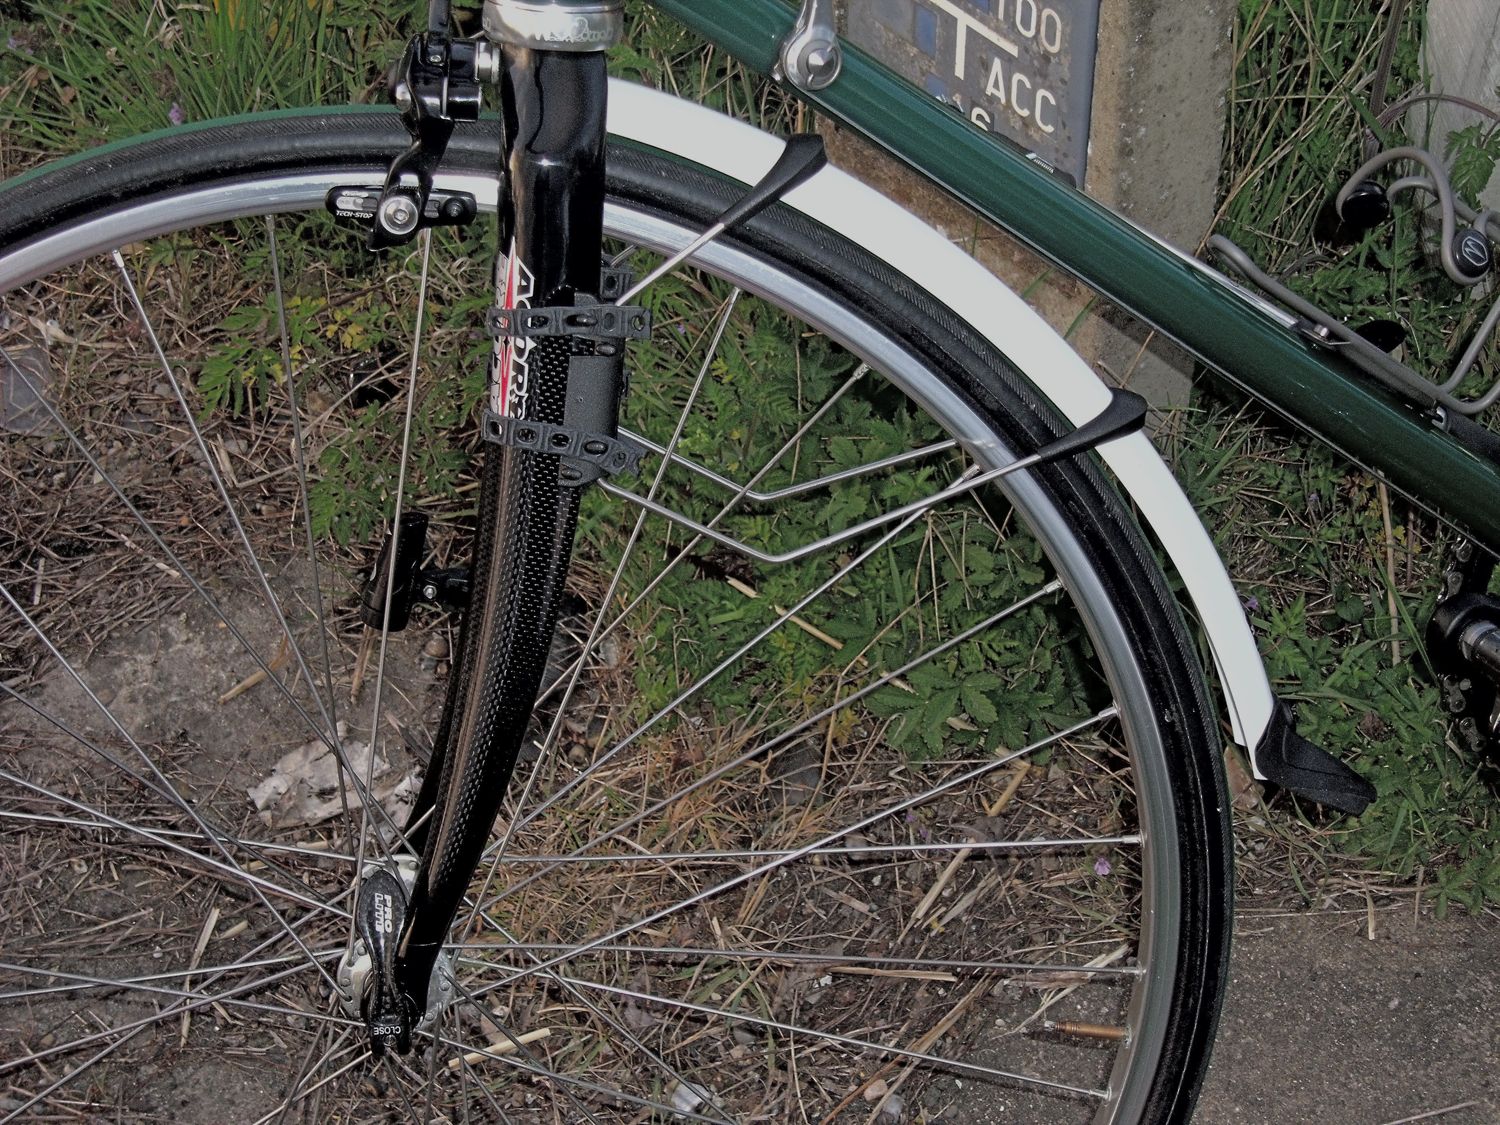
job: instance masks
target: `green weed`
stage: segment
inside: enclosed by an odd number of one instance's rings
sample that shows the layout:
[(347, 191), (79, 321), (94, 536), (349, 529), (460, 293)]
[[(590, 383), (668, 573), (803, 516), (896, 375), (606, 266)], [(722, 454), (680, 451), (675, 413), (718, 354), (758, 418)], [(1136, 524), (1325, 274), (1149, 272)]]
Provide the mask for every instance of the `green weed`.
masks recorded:
[[(11, 47), (0, 59), (0, 102), (5, 108), (7, 127), (30, 152), (66, 152), (174, 124), (275, 107), (346, 103), (366, 97), (397, 50), (400, 34), (412, 20), (413, 6), (402, 0), (336, 6), (328, 0), (276, 3), (215, 0), (209, 3), (134, 4), (103, 0), (57, 0), (32, 4), (32, 19), (0, 22)], [(12, 172), (29, 158), (12, 150), (8, 163)]]
[[(1433, 521), (1318, 444), (1290, 437), (1237, 406), (1222, 387), (1204, 400), (1205, 412), (1187, 420), (1173, 451), (1179, 474), (1211, 526), (1248, 603), (1273, 682), (1299, 705), (1299, 728), (1349, 761), (1376, 784), (1380, 800), (1341, 837), (1341, 847), (1363, 853), (1394, 878), (1436, 880), (1436, 905), (1458, 902), (1474, 907), (1500, 895), (1492, 792), (1478, 766), (1451, 742), (1446, 715), (1422, 654), (1422, 628), (1435, 597), (1446, 537)], [(1445, 371), (1474, 326), (1473, 308), (1431, 261), (1422, 216), (1408, 208), (1349, 248), (1326, 246), (1313, 239), (1320, 212), (1345, 176), (1362, 161), (1362, 131), (1374, 121), (1366, 102), (1388, 15), (1386, 7), (1334, 0), (1305, 5), (1241, 4), (1219, 227), (1305, 296), (1354, 324), (1377, 318), (1398, 320), (1408, 332), (1404, 359), (1419, 370)], [(1478, 125), (1435, 144), (1453, 158), (1461, 192), (1487, 179), (1496, 155), (1493, 130)], [(1419, 85), (1420, 5), (1411, 5), (1397, 36), (1390, 82), (1391, 100)], [(1493, 347), (1479, 364), (1483, 375), (1493, 377)]]

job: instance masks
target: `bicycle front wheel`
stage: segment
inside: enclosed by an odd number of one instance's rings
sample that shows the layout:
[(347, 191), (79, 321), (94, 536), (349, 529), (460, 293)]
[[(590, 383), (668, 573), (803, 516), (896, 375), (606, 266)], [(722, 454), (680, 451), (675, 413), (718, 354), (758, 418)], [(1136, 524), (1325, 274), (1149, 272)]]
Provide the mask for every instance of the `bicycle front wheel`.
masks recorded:
[[(404, 817), (453, 676), (449, 619), (419, 611), (405, 632), (364, 638), (354, 605), (399, 480), (431, 519), (430, 574), (465, 559), (469, 447), (455, 434), (481, 395), (487, 232), (443, 232), (422, 256), (371, 258), (321, 210), (331, 187), (377, 183), (405, 136), (393, 114), (286, 114), (158, 135), (27, 177), (0, 192), (4, 477), (9, 542), (1, 587), (11, 934), (5, 976), (8, 1108), (205, 1119), (635, 1120), (1185, 1120), (1207, 1058), (1227, 953), (1230, 854), (1216, 736), (1190, 643), (1150, 552), (1117, 496), (1085, 458), (964, 491), (955, 486), (1065, 431), (1023, 373), (964, 323), (863, 249), (780, 204), (651, 287), (654, 339), (634, 348), (625, 424), (650, 449), (640, 480), (590, 490), (532, 739), (441, 965), (445, 993), (411, 1056), (369, 1060), (361, 1026), (339, 1002), (352, 890), (365, 863), (405, 852)], [(708, 224), (739, 189), (670, 153), (617, 145), (610, 154), (609, 255), (641, 275)], [(438, 182), (494, 206), (495, 129), (461, 129)], [(901, 517), (807, 555), (798, 551), (895, 508)]]

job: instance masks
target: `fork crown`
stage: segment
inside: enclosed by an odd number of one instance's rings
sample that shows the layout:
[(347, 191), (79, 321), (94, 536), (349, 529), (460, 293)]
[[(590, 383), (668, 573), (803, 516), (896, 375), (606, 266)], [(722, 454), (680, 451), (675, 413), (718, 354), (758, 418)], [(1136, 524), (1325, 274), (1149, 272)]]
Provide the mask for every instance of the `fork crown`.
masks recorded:
[(590, 52), (606, 50), (620, 41), (623, 33), (624, 0), (486, 0), (483, 10), (483, 26), (486, 36), (494, 43), (506, 46), (559, 51)]

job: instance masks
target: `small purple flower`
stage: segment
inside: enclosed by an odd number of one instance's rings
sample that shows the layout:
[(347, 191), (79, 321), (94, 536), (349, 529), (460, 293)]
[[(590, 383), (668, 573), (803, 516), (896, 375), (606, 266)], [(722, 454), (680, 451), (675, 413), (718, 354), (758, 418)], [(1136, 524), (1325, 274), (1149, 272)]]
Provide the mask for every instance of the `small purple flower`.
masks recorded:
[(174, 126), (178, 126), (184, 123), (186, 115), (182, 107), (178, 103), (174, 102), (169, 108), (167, 116), (170, 123)]
[(14, 35), (10, 35), (7, 40), (7, 48), (12, 51), (20, 50), (21, 45), (19, 39)]
[(1242, 605), (1247, 612), (1257, 612), (1260, 608), (1260, 604), (1257, 597), (1250, 595), (1242, 598)]
[(1111, 873), (1112, 867), (1107, 858), (1102, 855), (1096, 858), (1094, 865), (1095, 874), (1101, 877), (1106, 877)]

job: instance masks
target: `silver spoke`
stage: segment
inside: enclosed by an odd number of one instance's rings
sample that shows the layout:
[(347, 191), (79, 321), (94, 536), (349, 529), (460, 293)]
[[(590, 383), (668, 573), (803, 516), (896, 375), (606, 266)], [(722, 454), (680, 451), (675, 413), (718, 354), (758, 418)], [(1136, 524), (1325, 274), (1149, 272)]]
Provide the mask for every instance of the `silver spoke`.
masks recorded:
[[(641, 737), (703, 691), (736, 665), (759, 644), (796, 617), (799, 612), (851, 574), (915, 522), (919, 515), (914, 514), (890, 528), (874, 542), (793, 604), (688, 687), (678, 693), (666, 704), (534, 809), (519, 816), (517, 828), (525, 827), (578, 788), (621, 754)], [(1055, 581), (1038, 593), (1049, 593), (1061, 588)], [(892, 674), (891, 679), (920, 664), (920, 660)], [(923, 659), (942, 651), (941, 647), (927, 654)], [(835, 706), (833, 710), (848, 705), (846, 701)], [(961, 634), (965, 640), (970, 633)]]
[(263, 862), (270, 863), (250, 845), (234, 837), (211, 831), (205, 824), (193, 839), (201, 839), (220, 848), (225, 854), (225, 861), (215, 860), (140, 825), (126, 822), (1, 768), (0, 779), (94, 817), (107, 826), (139, 837), (182, 856), (196, 864), (224, 873), (238, 881), (320, 911), (328, 909), (326, 903), (311, 896), (311, 890), (304, 887), (302, 892), (253, 875), (238, 864), (226, 849), (230, 846), (245, 848)]
[[(612, 1104), (622, 1103), (668, 1114), (670, 1119), (677, 1119), (709, 1122), (713, 1125), (718, 1125), (722, 1119), (707, 1117), (697, 1112), (661, 1103), (649, 1098), (624, 1090), (607, 1087), (550, 1069), (538, 1063), (532, 1063), (518, 1059), (511, 1054), (479, 1046), (467, 1047), (453, 1040), (443, 1038), (439, 1041), (446, 1046), (496, 1062), (534, 1078), (542, 1079), (559, 1090), (568, 1091), (578, 1090), (597, 1095)], [(565, 1094), (576, 1107), (581, 1105), (573, 1095)], [(589, 1113), (588, 1120), (598, 1120)]]
[[(495, 1022), (501, 1036), (510, 1046), (510, 1051), (520, 1056), (525, 1062), (525, 1069), (538, 1074), (546, 1072), (528, 1046), (502, 1022)], [(586, 1120), (596, 1122), (597, 1118), (575, 1096), (568, 1081), (561, 1081), (559, 1087), (574, 1107)], [(456, 982), (456, 987), (463, 1002), (493, 1021), (493, 1015), (485, 1011), (469, 991)], [(460, 1058), (471, 1052), (461, 1048)], [(448, 1042), (439, 1035), (435, 1037), (437, 1042)]]
[[(324, 738), (326, 733), (271, 665), (223, 610), (219, 603), (164, 540), (156, 528), (140, 511), (76, 432), (38, 389), (24, 369), (0, 345), (0, 358), (16, 372), (74, 448), (123, 505), (176, 573), (186, 581), (197, 596), (252, 660), (258, 670), (306, 725), (313, 737)], [(357, 786), (362, 784), (346, 756), (341, 739), (335, 738), (330, 745), (341, 768), (340, 777), (349, 776)], [(361, 787), (361, 799), (367, 802), (375, 799)]]
[[(148, 769), (167, 790), (173, 788), (150, 758), (108, 708), (100, 700), (69, 662), (64, 659), (4, 586), (0, 584), (0, 594), (25, 621), (60, 662), (69, 675), (110, 722), (141, 759)], [(282, 913), (273, 906), (256, 880), (249, 876), (236, 861), (219, 834), (211, 830), (192, 806), (179, 798), (181, 808), (198, 826), (207, 841), (219, 851), (238, 877), (251, 891), (292, 940), (302, 947), (311, 961), (311, 955)], [(327, 979), (331, 988), (335, 981), (317, 964)], [(6, 775), (7, 779), (27, 785), (13, 775)]]
[[(798, 735), (941, 654), (984, 632), (1012, 615), (1056, 592), (1060, 585), (1054, 581), (1030, 596), (1008, 606), (968, 629), (949, 638), (939, 645), (798, 723), (764, 743), (757, 745), (703, 775), (685, 787), (626, 818), (607, 831), (592, 838), (569, 854), (569, 858), (584, 854), (619, 836), (632, 827), (650, 818), (675, 802), (723, 777), (754, 759), (790, 742)], [(558, 864), (542, 868), (502, 891), (486, 908), (491, 908), (552, 871)], [(809, 854), (806, 847), (784, 855), (782, 860)], [(810, 847), (822, 847), (846, 833), (841, 833)], [(986, 773), (992, 764), (981, 768)]]
[[(810, 854), (822, 857), (873, 857), (936, 853), (947, 856), (961, 851), (1083, 850), (1101, 845), (1137, 846), (1142, 843), (1141, 835), (1044, 837), (1009, 840), (898, 843), (845, 845), (819, 849)], [(786, 854), (790, 849), (750, 849), (679, 852), (667, 851), (638, 853), (582, 854), (575, 853), (511, 855), (497, 861), (513, 866), (581, 864), (617, 864), (646, 867), (673, 864), (725, 864)]]
[[(420, 274), (401, 440), (389, 557), (394, 560), (397, 554), (405, 494), (406, 479), (416, 395), (416, 386), (427, 299), (432, 231), (428, 228), (423, 230), (420, 237), (421, 255)], [(393, 562), (387, 569), (384, 612), (378, 640), (378, 653), (370, 729), (371, 747), (364, 783), (365, 790), (373, 789), (374, 745), (379, 736), (385, 669), (396, 568)], [(357, 852), (357, 870), (361, 870), (368, 854), (370, 829), (370, 811), (367, 803), (362, 808)], [(400, 829), (396, 838), (408, 853), (415, 854), (415, 850)], [(352, 950), (355, 939), (355, 929), (351, 918), (349, 945)]]
[(961, 774), (927, 790), (870, 814), (821, 837), (814, 842), (714, 885), (597, 938), (580, 944), (569, 951), (513, 973), (494, 987), (513, 983), (517, 980), (555, 967), (594, 949), (649, 926), (711, 897), (760, 877), (854, 832), (928, 801), (941, 794), (967, 784), (1004, 766), (1115, 717), (1118, 712), (1112, 707), (1079, 721), (1067, 728)]
[(744, 1023), (779, 1031), (792, 1036), (804, 1036), (824, 1041), (840, 1043), (876, 1055), (888, 1055), (1012, 1082), (1102, 1100), (1109, 1091), (1076, 1086), (954, 1059), (936, 1056), (923, 1052), (760, 1016), (747, 1012), (731, 1011), (693, 1002), (575, 978), (566, 978), (581, 986), (614, 995), (714, 1017), (734, 1023)]
[[(770, 505), (808, 493), (829, 488), (832, 484), (873, 474), (915, 461), (925, 460), (958, 447), (957, 442), (951, 439), (933, 443), (858, 466), (820, 476), (775, 490), (761, 491), (735, 481), (673, 451), (671, 446), (663, 446), (644, 436), (625, 431), (630, 438), (673, 464), (709, 481), (754, 505)], [(768, 468), (778, 463), (774, 459)]]
[[(754, 487), (774, 470), (804, 439), (813, 428), (870, 370), (868, 364), (861, 364), (762, 464), (744, 485), (736, 486), (726, 481), (736, 491), (707, 522), (706, 528), (715, 528), (739, 507), (742, 501), (762, 495), (755, 492)], [(598, 643), (622, 627), (700, 543), (703, 536), (694, 536), (660, 569), (598, 635), (594, 643)], [(657, 483), (663, 478), (666, 465), (660, 467), (648, 497), (654, 499)], [(641, 528), (647, 513), (644, 508), (637, 518), (635, 526)], [(573, 667), (578, 669), (587, 653), (586, 649)], [(666, 449), (675, 448), (675, 440)]]
[(46, 411), (51, 421), (126, 509), (176, 574), (185, 580), (210, 611), (229, 632), (262, 673), (283, 692), (288, 702), (304, 721), (313, 735), (321, 736), (325, 730), (303, 707), (256, 649), (224, 611), (214, 597), (166, 542), (157, 529), (138, 508), (81, 437), (40, 390), (22, 366), (0, 344), (0, 358), (17, 373), (30, 393)]
[[(490, 1092), (487, 1086), (475, 1073), (472, 1065), (463, 1054), (458, 1056), (461, 1087), (466, 1088), (470, 1078), (473, 1078), (475, 1087), (479, 1090), (502, 1125), (507, 1125), (511, 1120), (498, 1103)], [(463, 1103), (467, 1106), (467, 1098)]]
[[(329, 1023), (360, 1026), (351, 1021), (327, 1014), (243, 998), (239, 993), (259, 991), (303, 972), (309, 966), (300, 962), (272, 975), (216, 993), (206, 993), (198, 989), (169, 987), (142, 979), (124, 980), (91, 977), (54, 968), (24, 966), (10, 963), (0, 963), (0, 971), (69, 981), (68, 986), (57, 986), (6, 994), (4, 998), (34, 999), (42, 996), (89, 991), (116, 990), (197, 1002), (194, 1007), (220, 1004), (245, 1010), (268, 1013), (284, 1017), (306, 1018)], [(0, 1067), (0, 1072), (18, 1068), (52, 1055), (66, 1053), (90, 1042), (83, 1040), (56, 1045), (45, 1054), (37, 1054), (6, 1060)], [(234, 965), (213, 969), (219, 976), (242, 968), (257, 966), (265, 962), (253, 962), (248, 965)], [(176, 1008), (153, 1019), (163, 1019), (180, 1014), (183, 1009)], [(207, 969), (173, 975), (179, 977), (199, 976)], [(331, 960), (336, 953), (325, 955), (325, 960)]]
[[(356, 1031), (352, 1026), (339, 1032), (332, 1045), (314, 1062), (313, 1057), (321, 1040), (321, 1035), (330, 1028), (325, 1024), (319, 1036), (315, 1038), (293, 1082), (288, 1096), (278, 1109), (258, 1119), (254, 1125), (267, 1125), (271, 1122), (282, 1122), (293, 1105), (308, 1098), (339, 1077), (364, 1057), (362, 1044), (346, 1050), (344, 1046)], [(354, 1053), (355, 1060), (332, 1072), (327, 1069), (341, 1053)], [(315, 1084), (303, 1089), (304, 1084), (316, 1074), (324, 1075)]]
[[(645, 958), (680, 958), (700, 961), (718, 959), (804, 965), (813, 968), (895, 968), (934, 972), (968, 972), (1034, 974), (1043, 977), (1074, 975), (1089, 977), (1140, 976), (1144, 970), (1135, 966), (1128, 966), (988, 960), (984, 961), (945, 959), (898, 955), (866, 956), (771, 949), (616, 944), (608, 943), (595, 947), (593, 953), (620, 954)], [(511, 951), (529, 953), (568, 953), (573, 945), (542, 943), (468, 942), (452, 944), (449, 948), (461, 953), (505, 954)], [(482, 965), (489, 962), (463, 958)]]
[(418, 1113), (412, 1104), (405, 1090), (404, 1085), (396, 1074), (392, 1054), (388, 1052), (379, 1057), (378, 1061), (385, 1069), (391, 1080), (391, 1085), (396, 1091), (405, 1107), (409, 1120), (415, 1125), (420, 1125), (424, 1120)]
[[(32, 813), (14, 809), (0, 808), (0, 820), (11, 820), (41, 824), (57, 827), (97, 830), (113, 827), (102, 820), (56, 814)], [(347, 864), (355, 862), (353, 855), (315, 846), (258, 841), (253, 845), (259, 855), (273, 854), (292, 855), (315, 860), (332, 860)], [(184, 830), (150, 829), (150, 838), (159, 842), (170, 840), (199, 839), (199, 835)], [(55, 797), (53, 791), (38, 786), (36, 790)]]
[[(228, 989), (224, 993), (204, 997), (189, 994), (152, 1015), (35, 1052), (25, 1058), (0, 1063), (0, 1074), (50, 1058), (80, 1050), (106, 1040), (114, 1039), (98, 1052), (13, 1111), (13, 1115), (18, 1115), (89, 1070), (146, 1028), (217, 1003), (223, 1003), (240, 995), (264, 987), (264, 982), (258, 981)], [(309, 962), (292, 967), (282, 975), (289, 976), (300, 973), (310, 967), (322, 967)], [(335, 1017), (320, 1014), (316, 1018), (338, 1022)], [(311, 1014), (298, 1010), (295, 1014), (300, 1017)]]
[[(0, 971), (66, 980), (70, 983), (50, 985), (36, 988), (0, 992), (0, 1000), (29, 999), (107, 988), (133, 989), (138, 988), (147, 989), (166, 982), (191, 978), (195, 976), (215, 978), (232, 972), (277, 966), (288, 967), (290, 962), (300, 972), (302, 961), (283, 956), (274, 958), (246, 959), (227, 964), (203, 966), (191, 970), (187, 969), (125, 978), (95, 978), (53, 968), (36, 967), (0, 961)], [(201, 996), (203, 992), (163, 989), (166, 994)]]
[[(596, 615), (590, 632), (574, 662), (555, 715), (521, 791), (515, 802), (515, 807), (524, 808), (545, 762), (556, 745), (569, 706), (594, 646), (599, 643), (605, 615), (615, 596), (643, 529), (646, 517), (644, 511), (636, 519)], [(667, 448), (669, 455), (677, 446), (739, 299), (741, 291), (734, 289), (724, 304), (697, 375), (686, 397)], [(479, 904), (488, 893), (496, 868), (493, 862), (466, 922), (466, 927), (472, 924)], [(510, 820), (494, 850), (497, 862), (505, 857), (515, 826), (515, 820)], [(655, 496), (665, 476), (669, 461), (663, 459), (648, 491), (649, 496)]]
[[(287, 319), (275, 215), (265, 216), (270, 263), (276, 306), (279, 348), (293, 434), (293, 447), (298, 483), (298, 491), (309, 566), (321, 660), (325, 686), (327, 712), (333, 723), (332, 729), (337, 730), (338, 710), (328, 639), (328, 625), (312, 522), (307, 466), (307, 454), (301, 419), (301, 411)], [(353, 824), (345, 784), (345, 771), (341, 769), (338, 774), (341, 801), (346, 828), (352, 831)], [(367, 788), (362, 794), (362, 801), (371, 800)]]
[(112, 251), (112, 257), (146, 336), (182, 411), (182, 415), (223, 504), (225, 513), (231, 524), (259, 585), (267, 606), (276, 617), (278, 625), (289, 644), (303, 681), (312, 695), (324, 720), (323, 735), (332, 743), (340, 740), (334, 721), (324, 706), (309, 666), (255, 551), (205, 439), (143, 303), (132, 276), (120, 252)]
[[(624, 1024), (593, 1001), (587, 994), (554, 970), (546, 970), (543, 975), (546, 980), (551, 981), (568, 990), (599, 1020), (665, 1074), (680, 1084), (686, 1081), (660, 1054), (649, 1047)], [(513, 936), (486, 914), (483, 919), (507, 940)], [(477, 1001), (473, 1000), (460, 983), (455, 982), (456, 986), (468, 1001), (477, 1007)], [(534, 953), (527, 955), (534, 964), (542, 959)], [(525, 1049), (518, 1041), (513, 1041), (516, 1049)], [(477, 906), (471, 913), (471, 917), (477, 913)]]
[(887, 511), (834, 533), (781, 552), (767, 551), (718, 531), (710, 525), (699, 522), (649, 498), (632, 493), (607, 481), (600, 481), (600, 487), (609, 494), (659, 516), (750, 559), (767, 565), (778, 566), (798, 561), (860, 537), (893, 523), (901, 527), (943, 503), (970, 493), (986, 485), (1037, 465), (1042, 458), (1038, 455), (1030, 455), (998, 467), (964, 476), (948, 486), (927, 496)]

